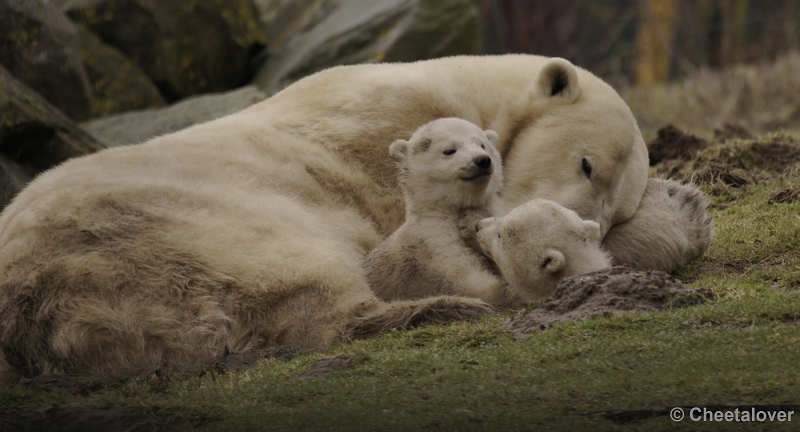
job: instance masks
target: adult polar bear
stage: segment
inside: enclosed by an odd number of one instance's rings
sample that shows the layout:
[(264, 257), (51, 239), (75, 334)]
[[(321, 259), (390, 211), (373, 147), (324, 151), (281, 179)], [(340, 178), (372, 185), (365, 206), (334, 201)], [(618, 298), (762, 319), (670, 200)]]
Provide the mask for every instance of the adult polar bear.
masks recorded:
[[(386, 304), (374, 298), (359, 267), (364, 255), (403, 222), (403, 200), (387, 148), (394, 140), (410, 136), (419, 126), (439, 117), (460, 117), (499, 133), (506, 174), (505, 199), (509, 209), (538, 196), (556, 201), (599, 223), (603, 231), (632, 217), (646, 188), (647, 152), (631, 112), (615, 92), (599, 79), (561, 59), (511, 55), (498, 57), (458, 57), (407, 64), (366, 65), (333, 68), (301, 80), (270, 99), (242, 112), (134, 146), (112, 149), (65, 163), (35, 179), (0, 216), (0, 379), (6, 383), (43, 374), (71, 374), (113, 377), (137, 376), (159, 369), (166, 373), (196, 370), (227, 348), (234, 351), (261, 345), (324, 346), (344, 336), (431, 320), (480, 315), (490, 309), (478, 300), (447, 297)], [(642, 241), (617, 243), (658, 251), (662, 238), (642, 227)], [(665, 255), (666, 267), (677, 265), (684, 257)], [(636, 233), (635, 218), (627, 224), (627, 233)]]

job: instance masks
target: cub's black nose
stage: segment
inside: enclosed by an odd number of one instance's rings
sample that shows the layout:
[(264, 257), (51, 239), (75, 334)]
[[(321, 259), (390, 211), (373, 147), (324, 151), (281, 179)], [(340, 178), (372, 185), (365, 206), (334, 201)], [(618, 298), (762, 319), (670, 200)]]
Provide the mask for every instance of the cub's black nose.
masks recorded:
[(474, 161), (477, 166), (482, 169), (487, 169), (491, 167), (492, 161), (490, 157), (488, 156), (481, 156), (477, 158)]

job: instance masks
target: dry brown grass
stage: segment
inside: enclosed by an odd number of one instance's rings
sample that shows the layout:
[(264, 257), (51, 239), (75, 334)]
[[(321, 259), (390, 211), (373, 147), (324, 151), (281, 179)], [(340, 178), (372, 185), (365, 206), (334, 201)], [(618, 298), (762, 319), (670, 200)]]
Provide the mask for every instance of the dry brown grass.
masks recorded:
[(669, 123), (704, 136), (712, 136), (714, 130), (723, 130), (726, 124), (738, 125), (757, 132), (775, 131), (780, 129), (793, 130), (800, 129), (800, 51), (784, 55), (771, 64), (749, 65), (739, 65), (720, 71), (703, 71), (678, 83), (622, 90), (622, 96), (631, 107), (639, 122), (646, 139), (653, 137), (657, 128)]

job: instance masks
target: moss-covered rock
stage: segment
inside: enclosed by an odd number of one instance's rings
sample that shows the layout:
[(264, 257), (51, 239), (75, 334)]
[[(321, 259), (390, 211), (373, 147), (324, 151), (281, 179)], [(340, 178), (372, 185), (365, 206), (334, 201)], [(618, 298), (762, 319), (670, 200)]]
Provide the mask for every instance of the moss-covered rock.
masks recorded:
[(69, 158), (85, 155), (101, 149), (105, 147), (83, 131), (61, 112), (33, 90), (15, 78), (4, 68), (0, 65), (0, 209), (4, 208), (13, 197), (37, 174), (58, 164)]
[(0, 0), (0, 62), (13, 74), (73, 119), (81, 120), (134, 109), (160, 106), (165, 103), (158, 90), (144, 73), (117, 50), (106, 45), (84, 28), (73, 24), (57, 11), (34, 8), (30, 2), (27, 9), (16, 10)]
[(266, 41), (255, 7), (250, 0), (107, 0), (97, 5), (71, 11), (69, 17), (90, 27), (104, 42), (121, 50), (151, 78), (168, 101), (174, 101), (185, 97), (202, 93), (225, 91), (245, 84), (252, 75), (251, 58)]

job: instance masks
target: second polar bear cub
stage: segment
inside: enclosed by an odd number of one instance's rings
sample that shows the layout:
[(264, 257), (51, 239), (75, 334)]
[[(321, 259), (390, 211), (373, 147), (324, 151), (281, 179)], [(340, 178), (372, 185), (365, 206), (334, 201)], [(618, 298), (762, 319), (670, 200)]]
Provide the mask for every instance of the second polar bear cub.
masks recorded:
[(535, 199), (516, 208), (505, 216), (482, 219), (477, 225), (477, 235), (481, 248), (491, 257), (512, 289), (528, 291), (535, 299), (551, 296), (563, 278), (599, 270), (610, 266), (610, 258), (601, 248), (601, 230), (598, 223), (581, 219), (575, 212), (549, 200)]
[(460, 213), (478, 211), (487, 216), (501, 214), (502, 165), (497, 147), (498, 135), (489, 129), (485, 131), (465, 120), (454, 118), (441, 118), (421, 127), (407, 140), (397, 140), (390, 146), (389, 153), (400, 169), (399, 181), (405, 197), (406, 217), (405, 223), (368, 255), (364, 266), (368, 282), (377, 296), (385, 300), (412, 299), (446, 294), (473, 297), (499, 307), (515, 307), (521, 305), (522, 299), (508, 291), (508, 287), (496, 272), (490, 260), (483, 254), (470, 247), (461, 236), (458, 223)]

